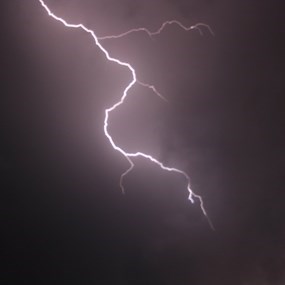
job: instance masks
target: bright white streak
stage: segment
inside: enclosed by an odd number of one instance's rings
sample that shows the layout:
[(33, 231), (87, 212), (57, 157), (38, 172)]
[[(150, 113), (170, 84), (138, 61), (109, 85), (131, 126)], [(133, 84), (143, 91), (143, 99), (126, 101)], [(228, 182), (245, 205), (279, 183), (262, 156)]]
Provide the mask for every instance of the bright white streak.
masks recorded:
[[(46, 11), (50, 17), (60, 22), (65, 26), (69, 28), (74, 28), (81, 29), (90, 34), (94, 40), (96, 45), (104, 54), (107, 60), (114, 62), (119, 65), (125, 67), (130, 71), (132, 75), (132, 79), (125, 89), (122, 96), (119, 101), (109, 108), (105, 109), (104, 132), (110, 143), (114, 149), (122, 154), (126, 159), (129, 162), (130, 166), (121, 176), (120, 181), (120, 186), (124, 194), (125, 192), (123, 182), (124, 177), (133, 169), (134, 165), (133, 161), (130, 159), (133, 157), (143, 157), (158, 165), (161, 169), (172, 172), (175, 172), (183, 175), (187, 181), (187, 189), (189, 193), (188, 199), (194, 204), (194, 198), (198, 199), (200, 203), (200, 207), (203, 213), (207, 219), (212, 229), (214, 229), (213, 225), (208, 216), (204, 206), (202, 197), (198, 195), (193, 192), (190, 186), (190, 177), (183, 171), (175, 168), (164, 166), (161, 162), (149, 155), (141, 152), (131, 153), (124, 151), (123, 149), (116, 145), (111, 135), (109, 134), (108, 129), (109, 114), (113, 111), (118, 107), (123, 104), (128, 94), (128, 91), (137, 83), (150, 89), (157, 95), (163, 99), (166, 100), (155, 88), (154, 86), (138, 81), (135, 70), (130, 63), (124, 62), (110, 56), (109, 52), (103, 47), (99, 41), (99, 38), (95, 35), (94, 31), (89, 29), (82, 24), (72, 24), (68, 23), (63, 19), (55, 15), (48, 7), (43, 0), (38, 0), (42, 6)], [(187, 31), (194, 28), (198, 28), (198, 26), (192, 26), (189, 28), (184, 27), (180, 22), (176, 21), (170, 21), (164, 23), (157, 32), (151, 33), (146, 29), (142, 28), (130, 31), (125, 33), (118, 36), (117, 37), (121, 37), (130, 33), (133, 32), (142, 30), (147, 32), (151, 36), (159, 34), (164, 28), (168, 24), (176, 23), (181, 27)], [(109, 36), (101, 39), (114, 38), (117, 36)], [(197, 25), (203, 25), (207, 27), (211, 30), (207, 25), (201, 23)]]

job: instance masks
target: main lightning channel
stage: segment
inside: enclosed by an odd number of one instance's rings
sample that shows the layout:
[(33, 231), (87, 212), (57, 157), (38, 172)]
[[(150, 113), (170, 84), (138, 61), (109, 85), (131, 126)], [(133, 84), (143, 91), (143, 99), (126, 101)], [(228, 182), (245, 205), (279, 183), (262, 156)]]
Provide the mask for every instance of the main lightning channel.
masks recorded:
[(41, 5), (49, 15), (51, 17), (55, 20), (61, 22), (65, 26), (69, 28), (81, 29), (91, 35), (96, 45), (105, 55), (106, 59), (128, 69), (131, 73), (132, 79), (123, 92), (123, 94), (118, 102), (105, 110), (104, 129), (104, 133), (114, 150), (120, 152), (130, 164), (129, 168), (120, 176), (120, 186), (123, 193), (125, 193), (123, 182), (124, 178), (134, 167), (134, 163), (131, 158), (138, 157), (142, 157), (152, 162), (157, 165), (162, 169), (166, 171), (178, 173), (185, 177), (187, 184), (187, 189), (189, 193), (188, 199), (194, 204), (194, 198), (199, 200), (201, 210), (207, 219), (212, 229), (214, 229), (213, 225), (207, 214), (204, 206), (202, 197), (199, 195), (194, 193), (190, 185), (190, 177), (183, 171), (172, 167), (168, 167), (150, 155), (140, 152), (130, 153), (117, 146), (114, 141), (108, 130), (109, 114), (123, 104), (128, 94), (128, 92), (136, 83), (150, 89), (158, 96), (167, 102), (167, 99), (158, 92), (154, 86), (142, 82), (137, 79), (136, 71), (131, 64), (112, 57), (106, 49), (102, 45), (98, 40), (113, 39), (122, 37), (134, 32), (144, 31), (150, 36), (154, 36), (160, 34), (167, 25), (176, 24), (186, 31), (193, 29), (198, 29), (201, 34), (202, 32), (199, 26), (204, 26), (208, 28), (211, 33), (214, 34), (208, 25), (200, 23), (190, 27), (186, 27), (176, 20), (164, 22), (158, 30), (154, 32), (151, 32), (144, 28), (132, 29), (125, 33), (115, 36), (97, 37), (93, 30), (87, 28), (82, 23), (76, 24), (72, 24), (67, 22), (62, 18), (55, 15), (46, 4), (43, 0), (38, 0)]

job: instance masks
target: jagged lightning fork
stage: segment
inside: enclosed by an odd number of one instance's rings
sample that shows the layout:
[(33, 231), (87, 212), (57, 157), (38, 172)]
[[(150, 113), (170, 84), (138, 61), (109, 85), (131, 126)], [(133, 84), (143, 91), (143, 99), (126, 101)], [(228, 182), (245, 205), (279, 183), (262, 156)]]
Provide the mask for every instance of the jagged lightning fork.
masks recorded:
[(99, 40), (123, 37), (133, 32), (144, 31), (150, 36), (158, 35), (163, 30), (166, 25), (176, 24), (187, 31), (196, 28), (201, 33), (200, 26), (205, 26), (213, 33), (208, 25), (201, 23), (188, 28), (184, 26), (179, 22), (175, 20), (165, 22), (156, 32), (151, 32), (144, 28), (134, 29), (117, 36), (97, 37), (93, 30), (89, 29), (82, 24), (70, 24), (60, 17), (56, 16), (48, 7), (43, 0), (38, 0), (50, 17), (60, 22), (65, 26), (71, 28), (75, 28), (83, 30), (91, 35), (96, 45), (105, 55), (106, 59), (128, 69), (131, 73), (132, 79), (125, 89), (122, 96), (119, 101), (109, 108), (105, 109), (104, 130), (105, 135), (114, 149), (122, 154), (130, 164), (130, 167), (121, 175), (120, 182), (120, 186), (123, 193), (125, 192), (123, 182), (124, 177), (133, 169), (134, 165), (132, 158), (135, 157), (142, 157), (147, 159), (154, 163), (164, 170), (178, 173), (184, 176), (187, 182), (187, 189), (189, 193), (189, 200), (194, 204), (194, 198), (199, 200), (201, 210), (207, 219), (212, 229), (214, 228), (208, 216), (204, 206), (202, 197), (193, 192), (190, 186), (190, 178), (184, 171), (174, 168), (165, 166), (159, 161), (150, 155), (141, 152), (131, 153), (124, 151), (123, 149), (116, 145), (112, 137), (108, 131), (109, 114), (123, 104), (128, 94), (128, 91), (137, 83), (152, 90), (155, 94), (164, 100), (167, 101), (156, 89), (153, 85), (146, 84), (138, 80), (136, 75), (136, 71), (130, 63), (124, 62), (110, 56), (109, 52), (103, 47)]

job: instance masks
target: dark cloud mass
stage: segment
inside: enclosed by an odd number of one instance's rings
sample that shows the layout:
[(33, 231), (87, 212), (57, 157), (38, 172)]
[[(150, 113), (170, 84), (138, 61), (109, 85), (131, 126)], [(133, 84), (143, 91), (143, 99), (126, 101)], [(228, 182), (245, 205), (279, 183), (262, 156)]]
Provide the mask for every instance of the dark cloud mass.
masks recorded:
[(49, 18), (36, 0), (10, 0), (2, 2), (1, 33), (1, 140), (0, 164), (1, 186), (0, 212), (1, 226), (1, 284), (157, 284), (281, 285), (285, 283), (284, 186), (285, 141), (284, 134), (284, 14), (278, 1), (264, 1), (206, 0), (202, 1), (170, 0), (140, 1), (123, 0), (47, 1), (55, 12), (72, 22), (82, 22), (95, 30), (98, 35), (118, 34), (132, 28), (144, 26), (154, 31), (164, 20), (176, 18), (188, 26), (202, 21), (210, 25), (215, 33), (214, 37), (204, 28), (202, 37), (197, 31), (185, 32), (175, 26), (170, 26), (160, 35), (152, 39), (142, 32), (121, 39), (104, 41), (104, 45), (114, 56), (131, 63), (142, 81), (153, 84), (170, 101), (166, 103), (139, 85), (133, 88), (125, 105), (113, 113), (110, 120), (110, 131), (118, 144), (131, 151), (142, 150), (151, 153), (168, 165), (179, 167), (189, 173), (194, 191), (203, 196), (205, 207), (216, 229), (212, 231), (197, 204), (192, 205), (188, 200), (183, 178), (174, 174), (163, 172), (147, 161), (136, 159), (136, 167), (125, 181), (126, 195), (122, 195), (118, 184), (120, 175), (128, 166), (125, 160), (112, 149), (103, 133), (104, 109), (117, 102), (130, 78), (128, 71), (106, 60), (87, 34), (77, 30), (69, 30)]

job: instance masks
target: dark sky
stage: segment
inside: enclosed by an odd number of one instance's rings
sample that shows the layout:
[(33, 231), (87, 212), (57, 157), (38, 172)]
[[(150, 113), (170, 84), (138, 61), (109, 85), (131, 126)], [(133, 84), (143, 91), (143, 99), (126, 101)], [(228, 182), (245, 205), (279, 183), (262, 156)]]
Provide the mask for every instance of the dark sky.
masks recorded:
[(216, 229), (212, 231), (197, 204), (192, 205), (187, 199), (188, 195), (183, 177), (162, 171), (147, 161), (137, 158), (135, 170), (125, 179), (126, 195), (120, 194), (119, 177), (128, 166), (124, 158), (112, 149), (103, 132), (104, 109), (117, 102), (131, 77), (128, 71), (107, 61), (88, 35), (82, 31), (67, 29), (49, 17), (36, 0), (1, 0), (1, 99), (0, 103), (1, 129), (0, 169), (1, 181), (0, 217), (1, 223), (1, 284), (131, 284), (182, 285), (186, 284), (277, 285), (285, 283), (285, 206), (284, 177), (285, 149), (284, 125), (285, 113), (284, 84), (285, 68), (284, 11), (277, 1), (193, 0), (123, 0), (47, 1), (55, 12), (72, 22), (82, 22), (100, 35), (118, 34), (141, 25), (155, 31), (164, 20), (176, 19), (187, 25), (205, 21), (215, 32), (214, 38), (206, 29), (201, 37), (197, 31), (185, 32), (174, 26), (169, 27), (160, 35), (152, 39), (141, 33), (131, 35), (122, 39), (105, 41), (104, 46), (115, 56), (133, 64), (141, 80), (155, 85), (170, 103), (165, 103), (148, 90), (138, 86), (132, 89), (126, 104), (110, 117), (110, 131), (118, 144), (130, 151), (142, 150), (152, 154), (169, 166), (179, 167), (190, 175), (193, 191), (203, 196), (205, 207)]

